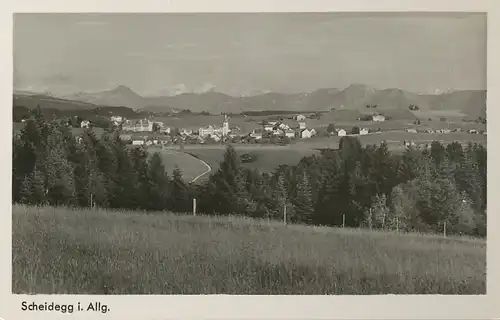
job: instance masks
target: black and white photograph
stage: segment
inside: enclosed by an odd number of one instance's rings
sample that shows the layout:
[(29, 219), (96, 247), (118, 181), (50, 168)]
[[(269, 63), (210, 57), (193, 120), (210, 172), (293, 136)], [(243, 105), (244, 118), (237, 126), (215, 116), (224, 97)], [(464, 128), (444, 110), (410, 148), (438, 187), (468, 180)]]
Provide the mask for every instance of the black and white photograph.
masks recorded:
[(14, 13), (13, 18), (12, 168), (12, 294), (47, 295), (486, 295), (487, 179), (487, 15), (483, 12), (449, 12), (323, 12), (159, 13)]

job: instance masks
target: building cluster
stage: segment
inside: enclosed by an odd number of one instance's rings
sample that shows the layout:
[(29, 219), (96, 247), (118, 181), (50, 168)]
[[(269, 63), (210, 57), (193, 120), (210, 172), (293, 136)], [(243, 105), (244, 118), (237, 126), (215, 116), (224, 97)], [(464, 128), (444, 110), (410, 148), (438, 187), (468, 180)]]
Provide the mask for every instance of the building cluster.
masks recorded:
[[(405, 130), (407, 131), (405, 132), (412, 133), (432, 133), (430, 134), (437, 133), (446, 134), (454, 132), (464, 132), (461, 128), (449, 129), (450, 128), (441, 129), (421, 128), (423, 129), (409, 128)], [(484, 131), (473, 129), (469, 129), (471, 130), (464, 131), (470, 134), (486, 134), (486, 131)]]
[(157, 132), (166, 133), (166, 134), (170, 133), (170, 128), (165, 126), (163, 122), (157, 121), (152, 121), (148, 119), (130, 120), (126, 119), (122, 119), (122, 117), (112, 117), (111, 120), (115, 125), (122, 125), (122, 131), (139, 132)]

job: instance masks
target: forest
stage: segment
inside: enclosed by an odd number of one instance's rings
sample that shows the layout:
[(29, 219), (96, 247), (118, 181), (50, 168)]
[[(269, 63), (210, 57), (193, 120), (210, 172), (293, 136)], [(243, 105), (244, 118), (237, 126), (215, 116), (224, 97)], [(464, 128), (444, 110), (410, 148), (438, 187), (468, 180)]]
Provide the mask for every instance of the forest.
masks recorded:
[(445, 146), (435, 140), (428, 149), (409, 147), (402, 153), (390, 153), (386, 144), (362, 146), (357, 138), (347, 136), (342, 138), (338, 149), (323, 150), (321, 154), (303, 157), (297, 165), (281, 165), (270, 174), (243, 168), (233, 146), (228, 144), (219, 169), (201, 184), (186, 183), (182, 178), (182, 172), (177, 168), (170, 177), (158, 154), (148, 152), (145, 147), (130, 147), (120, 139), (118, 130), (109, 130), (99, 138), (88, 128), (79, 139), (75, 139), (67, 125), (59, 121), (46, 119), (39, 107), (31, 111), (22, 131), (13, 135), (12, 203), (74, 207), (94, 207), (138, 210), (146, 213), (156, 211), (191, 212), (193, 198), (197, 198), (197, 212), (208, 215), (237, 215), (263, 219), (282, 220), (285, 208), (288, 222), (308, 225), (339, 226), (407, 232), (441, 233), (445, 224), (448, 234), (486, 237), (486, 210), (487, 150), (483, 145), (469, 143), (466, 147), (456, 141)]

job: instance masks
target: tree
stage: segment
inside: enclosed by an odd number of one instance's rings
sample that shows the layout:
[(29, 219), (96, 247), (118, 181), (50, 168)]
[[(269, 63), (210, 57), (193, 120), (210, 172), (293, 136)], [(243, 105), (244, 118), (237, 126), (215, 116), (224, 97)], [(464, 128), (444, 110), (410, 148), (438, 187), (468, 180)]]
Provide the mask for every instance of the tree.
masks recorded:
[(359, 134), (360, 132), (360, 128), (358, 126), (354, 126), (351, 131), (352, 134)]
[(327, 132), (331, 134), (335, 133), (336, 132), (335, 127), (336, 126), (332, 123), (330, 123), (327, 128)]
[(389, 208), (387, 205), (387, 199), (385, 194), (379, 195), (377, 193), (372, 204), (368, 211), (367, 218), (367, 222), (370, 228), (383, 229), (387, 227), (389, 221), (390, 215)]
[(313, 207), (312, 192), (309, 181), (309, 177), (306, 171), (303, 171), (298, 180), (296, 195), (293, 200), (294, 210), (294, 214), (292, 218), (294, 222), (309, 224), (312, 222), (312, 218), (314, 209)]
[(149, 159), (148, 170), (149, 192), (149, 203), (151, 203), (151, 209), (156, 210), (163, 210), (167, 208), (168, 202), (169, 191), (170, 187), (167, 173), (166, 172), (160, 156), (158, 153), (154, 153), (152, 157)]
[(182, 178), (182, 173), (180, 169), (176, 166), (172, 173), (173, 177), (170, 184), (170, 194), (169, 203), (170, 203), (169, 207), (172, 211), (177, 212), (189, 212), (191, 208), (190, 207), (190, 194), (188, 186)]

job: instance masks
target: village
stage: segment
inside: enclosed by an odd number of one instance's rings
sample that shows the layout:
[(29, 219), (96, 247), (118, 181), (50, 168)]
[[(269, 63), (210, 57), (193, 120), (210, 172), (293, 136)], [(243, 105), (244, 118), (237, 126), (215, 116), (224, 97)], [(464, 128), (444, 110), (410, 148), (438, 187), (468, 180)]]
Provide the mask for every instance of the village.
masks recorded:
[[(130, 144), (151, 146), (151, 145), (208, 144), (214, 144), (227, 142), (253, 144), (287, 144), (297, 140), (310, 139), (315, 137), (368, 135), (380, 132), (380, 129), (372, 129), (355, 126), (351, 128), (338, 128), (333, 125), (327, 127), (315, 128), (308, 126), (307, 116), (300, 114), (294, 116), (292, 121), (262, 121), (249, 131), (245, 131), (237, 126), (230, 126), (230, 118), (224, 113), (221, 125), (212, 124), (196, 128), (190, 127), (179, 128), (167, 126), (164, 122), (151, 119), (140, 119), (136, 120), (126, 119), (121, 116), (111, 116), (110, 120), (113, 125), (120, 128), (120, 138)], [(408, 128), (403, 131), (411, 133), (445, 134), (464, 131), (469, 134), (481, 134), (486, 135), (486, 131), (482, 131), (474, 129), (466, 130), (459, 128), (450, 129)], [(371, 122), (382, 122), (386, 120), (385, 116), (375, 113), (371, 118)], [(81, 122), (81, 128), (87, 128), (91, 126), (90, 121), (85, 120)], [(403, 146), (416, 145), (416, 141), (402, 141)]]

